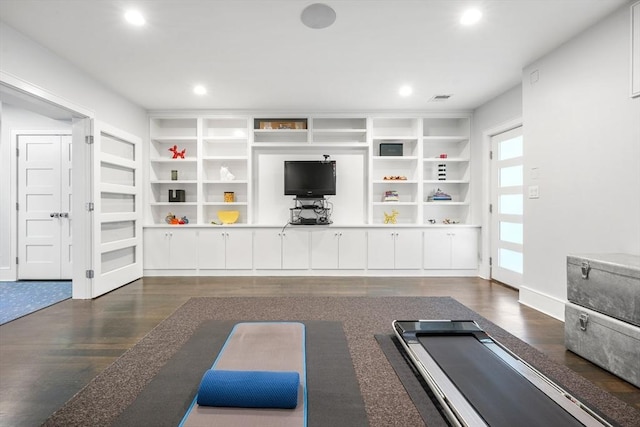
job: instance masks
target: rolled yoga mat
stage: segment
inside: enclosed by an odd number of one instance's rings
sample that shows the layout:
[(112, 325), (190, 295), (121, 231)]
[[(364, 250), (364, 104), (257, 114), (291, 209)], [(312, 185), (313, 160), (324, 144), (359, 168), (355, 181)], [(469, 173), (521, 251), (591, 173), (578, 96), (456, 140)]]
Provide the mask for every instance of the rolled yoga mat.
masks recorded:
[(298, 372), (256, 371), (207, 370), (203, 377), (197, 395), (197, 404), (204, 406), (250, 408), (271, 408), (292, 409), (297, 406), (300, 377)]
[[(219, 380), (218, 373), (204, 375), (202, 379), (206, 380), (204, 390), (206, 402), (209, 392), (209, 375), (212, 375), (213, 385), (221, 385), (226, 398), (243, 406), (208, 406), (202, 403), (200, 392), (183, 418), (180, 427), (193, 427), (214, 426), (237, 427), (255, 426), (268, 427), (307, 427), (307, 400), (306, 381), (305, 328), (303, 324), (298, 322), (243, 322), (235, 325), (211, 368), (212, 371), (232, 371), (228, 375), (240, 378), (246, 376), (255, 378), (255, 371), (269, 372), (272, 379), (279, 379), (278, 388), (282, 385), (280, 373), (298, 373), (296, 401), (297, 405), (289, 409), (278, 407), (255, 407), (249, 406), (250, 399), (247, 395), (249, 386)], [(270, 398), (280, 402), (281, 396), (270, 395)], [(235, 396), (230, 391), (242, 392)], [(264, 392), (263, 397), (272, 392)]]

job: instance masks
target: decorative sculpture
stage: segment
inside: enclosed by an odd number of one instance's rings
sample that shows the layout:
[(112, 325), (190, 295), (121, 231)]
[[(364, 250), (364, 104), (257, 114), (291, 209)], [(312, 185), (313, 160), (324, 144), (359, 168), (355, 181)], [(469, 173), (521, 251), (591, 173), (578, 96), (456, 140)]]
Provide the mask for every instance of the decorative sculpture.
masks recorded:
[(384, 222), (386, 224), (395, 224), (397, 223), (397, 219), (396, 219), (399, 213), (399, 212), (394, 209), (392, 209), (392, 213), (391, 214), (387, 214), (385, 211), (384, 214), (385, 217)]
[(229, 171), (228, 167), (227, 167), (223, 165), (220, 169), (220, 180), (223, 181), (233, 181), (236, 177)]
[(173, 153), (173, 155), (172, 159), (182, 158), (183, 159), (185, 158), (186, 148), (181, 151), (178, 151), (178, 149), (177, 145), (175, 145), (167, 150)]
[(168, 224), (173, 225), (182, 225), (190, 223), (188, 219), (185, 215), (181, 218), (176, 217), (173, 213), (169, 212), (165, 218), (165, 222)]

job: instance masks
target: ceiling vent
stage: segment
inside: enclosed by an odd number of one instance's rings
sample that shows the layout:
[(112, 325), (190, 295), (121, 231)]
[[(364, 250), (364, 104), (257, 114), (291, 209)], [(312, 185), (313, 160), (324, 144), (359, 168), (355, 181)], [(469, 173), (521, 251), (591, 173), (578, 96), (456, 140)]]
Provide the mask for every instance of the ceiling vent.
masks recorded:
[(449, 94), (441, 94), (439, 95), (434, 95), (430, 100), (429, 98), (429, 102), (441, 102), (446, 101), (453, 95)]

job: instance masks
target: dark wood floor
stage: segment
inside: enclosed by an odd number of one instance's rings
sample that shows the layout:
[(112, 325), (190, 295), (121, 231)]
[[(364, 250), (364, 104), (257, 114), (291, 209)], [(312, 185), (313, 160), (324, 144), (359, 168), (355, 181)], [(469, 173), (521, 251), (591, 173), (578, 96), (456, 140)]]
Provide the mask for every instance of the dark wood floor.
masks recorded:
[(240, 297), (305, 295), (312, 296), (451, 296), (475, 311), (626, 402), (640, 409), (640, 390), (564, 349), (563, 341), (563, 323), (518, 303), (518, 292), (502, 285), (475, 278), (400, 278), (286, 277), (183, 278), (165, 277), (142, 279), (92, 301), (68, 300), (0, 327), (0, 426), (37, 426), (92, 379), (192, 296)]

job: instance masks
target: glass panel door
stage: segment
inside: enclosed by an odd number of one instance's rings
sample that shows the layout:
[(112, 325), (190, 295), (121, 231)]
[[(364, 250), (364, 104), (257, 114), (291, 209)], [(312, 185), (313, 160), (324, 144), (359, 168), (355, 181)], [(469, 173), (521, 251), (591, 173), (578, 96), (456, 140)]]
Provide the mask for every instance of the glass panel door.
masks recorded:
[(523, 265), (523, 206), (524, 202), (523, 191), (523, 142), (522, 126), (492, 137), (492, 176), (491, 261), (491, 278), (516, 288), (520, 287), (522, 283)]

